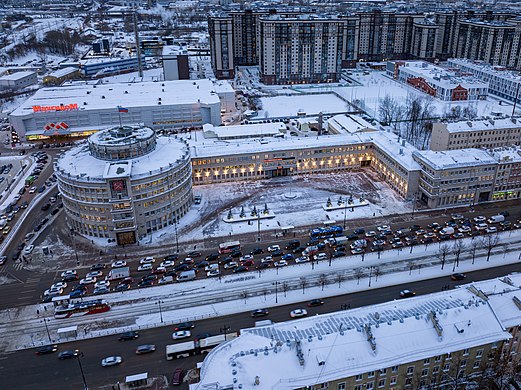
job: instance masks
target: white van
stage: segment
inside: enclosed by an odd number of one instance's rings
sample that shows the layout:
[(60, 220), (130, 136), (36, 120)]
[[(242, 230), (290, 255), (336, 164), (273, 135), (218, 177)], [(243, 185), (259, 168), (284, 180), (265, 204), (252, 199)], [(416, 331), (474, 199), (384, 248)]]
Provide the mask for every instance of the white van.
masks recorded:
[(177, 281), (179, 282), (184, 281), (194, 280), (196, 277), (196, 275), (195, 270), (190, 270), (188, 271), (184, 271), (180, 273), (177, 277)]

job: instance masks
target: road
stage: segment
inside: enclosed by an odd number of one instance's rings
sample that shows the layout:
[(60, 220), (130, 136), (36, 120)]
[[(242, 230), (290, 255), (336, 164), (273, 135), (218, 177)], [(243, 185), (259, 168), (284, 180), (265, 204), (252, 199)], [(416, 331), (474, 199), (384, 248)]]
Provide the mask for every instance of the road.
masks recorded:
[[(70, 349), (79, 349), (85, 354), (81, 360), (87, 383), (92, 388), (124, 381), (126, 375), (148, 372), (150, 376), (166, 375), (170, 378), (175, 368), (180, 367), (187, 369), (195, 367), (196, 363), (203, 360), (204, 356), (197, 356), (179, 360), (166, 361), (165, 352), (166, 345), (171, 344), (172, 327), (163, 327), (140, 332), (140, 338), (132, 341), (118, 342), (118, 335), (59, 345), (59, 351)], [(83, 387), (78, 362), (74, 359), (63, 361), (57, 360), (57, 354), (38, 356), (34, 355), (34, 350), (26, 350), (0, 356), (0, 372), (3, 387), (21, 389), (33, 389), (37, 382), (39, 389), (78, 389)], [(422, 294), (440, 291), (442, 287), (448, 284), (452, 287), (458, 284), (487, 279), (504, 275), (508, 273), (521, 271), (521, 265), (514, 265), (467, 273), (467, 280), (462, 282), (453, 282), (446, 278), (440, 278), (390, 287), (331, 298), (327, 299), (323, 306), (307, 309), (310, 315), (337, 311), (346, 303), (352, 308), (384, 302), (397, 298), (399, 291), (405, 287)], [(224, 327), (231, 327), (232, 331), (253, 326), (255, 321), (246, 313), (242, 313), (198, 322), (192, 334), (206, 333), (219, 334)], [(276, 322), (289, 320), (289, 311), (300, 306), (296, 304), (271, 308), (268, 318)], [(123, 357), (123, 362), (120, 366), (105, 368), (100, 367), (101, 359), (111, 355), (119, 355)], [(146, 355), (135, 355), (134, 350), (139, 344), (156, 344), (156, 352)], [(20, 367), (23, 367), (23, 375), (20, 375)]]

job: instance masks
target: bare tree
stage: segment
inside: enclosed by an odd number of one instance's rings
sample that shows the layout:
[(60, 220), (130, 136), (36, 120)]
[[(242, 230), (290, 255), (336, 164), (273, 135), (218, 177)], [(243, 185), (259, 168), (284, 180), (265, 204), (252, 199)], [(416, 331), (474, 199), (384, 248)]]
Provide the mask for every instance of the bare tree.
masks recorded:
[(327, 284), (327, 278), (325, 274), (321, 274), (319, 278), (319, 282), (321, 286), (323, 292), (326, 282)]
[(412, 273), (413, 268), (417, 265), (416, 264), (414, 261), (409, 261), (407, 264), (407, 265), (409, 269), (409, 275), (413, 274)]
[(301, 277), (300, 280), (300, 284), (302, 288), (303, 294), (305, 294), (305, 288), (307, 285), (308, 284), (306, 279), (305, 277)]
[(424, 149), (430, 137), (430, 133), (432, 129), (432, 119), (435, 109), (432, 98), (421, 97), (413, 94), (408, 94), (406, 101), (406, 109), (405, 116), (406, 124), (404, 137), (412, 144), (419, 148)]
[(440, 246), (438, 253), (441, 258), (442, 265), (441, 268), (443, 271), (445, 263), (447, 255), (450, 253), (450, 247), (446, 244), (444, 244)]
[(247, 302), (248, 292), (246, 291), (242, 291), (240, 294), (241, 298), (243, 298), (245, 302), (246, 305)]
[(284, 293), (284, 297), (286, 297), (286, 294), (288, 290), (288, 286), (289, 287), (287, 282), (285, 280), (282, 284), (282, 288)]
[(476, 251), (481, 248), (482, 244), (479, 240), (473, 239), (470, 244), (469, 247), (470, 252), (472, 256), (472, 264), (474, 264), (475, 263)]
[(341, 288), (341, 284), (344, 279), (345, 281), (345, 277), (344, 274), (341, 272), (340, 272), (336, 274), (336, 280), (338, 283), (338, 287)]
[(459, 267), (459, 261), (461, 254), (466, 248), (465, 244), (460, 240), (458, 240), (453, 244), (452, 251), (453, 255), (454, 253), (455, 259), (453, 267), (453, 272), (454, 272), (456, 267)]
[(499, 390), (506, 390), (511, 388), (510, 383), (512, 380), (517, 381), (521, 380), (521, 366), (519, 362), (511, 357), (510, 352), (510, 348), (497, 348), (490, 351), (488, 365), (485, 371), (484, 377), (486, 378), (486, 382), (487, 388), (495, 388)]
[(376, 266), (377, 267), (374, 267), (373, 271), (375, 278), (376, 283), (378, 281), (378, 277), (382, 275), (382, 271), (381, 271), (380, 267)]
[(488, 234), (482, 237), (482, 243), (483, 247), (487, 250), (487, 258), (486, 260), (488, 263), (493, 249), (498, 246), (500, 240), (499, 236), (496, 232), (496, 234)]
[(384, 98), (380, 100), (379, 109), (380, 121), (384, 124), (389, 126), (393, 125), (396, 126), (397, 122), (401, 119), (403, 111), (403, 107), (398, 103), (398, 101), (391, 96), (387, 94)]
[(364, 272), (362, 268), (357, 268), (355, 271), (355, 275), (357, 278), (357, 285), (359, 285), (360, 281), (361, 277), (362, 278), (364, 274)]

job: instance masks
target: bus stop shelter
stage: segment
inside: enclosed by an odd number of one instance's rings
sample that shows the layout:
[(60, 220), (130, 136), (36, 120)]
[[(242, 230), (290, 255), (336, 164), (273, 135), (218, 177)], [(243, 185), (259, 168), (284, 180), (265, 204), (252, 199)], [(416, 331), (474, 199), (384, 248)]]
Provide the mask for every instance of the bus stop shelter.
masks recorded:
[(141, 374), (129, 375), (131, 376), (126, 376), (125, 381), (125, 383), (126, 387), (131, 388), (135, 388), (149, 384), (148, 383), (148, 373), (139, 373)]

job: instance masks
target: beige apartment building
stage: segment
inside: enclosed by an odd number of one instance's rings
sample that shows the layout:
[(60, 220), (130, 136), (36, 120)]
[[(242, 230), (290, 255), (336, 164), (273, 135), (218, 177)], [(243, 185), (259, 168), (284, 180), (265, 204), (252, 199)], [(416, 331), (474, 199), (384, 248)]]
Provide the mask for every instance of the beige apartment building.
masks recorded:
[(484, 119), (469, 121), (445, 122), (438, 122), (433, 124), (430, 148), (435, 151), (440, 151), (473, 148), (481, 148), (488, 149), (514, 145), (521, 146), (521, 122), (515, 118), (502, 118), (498, 119)]

